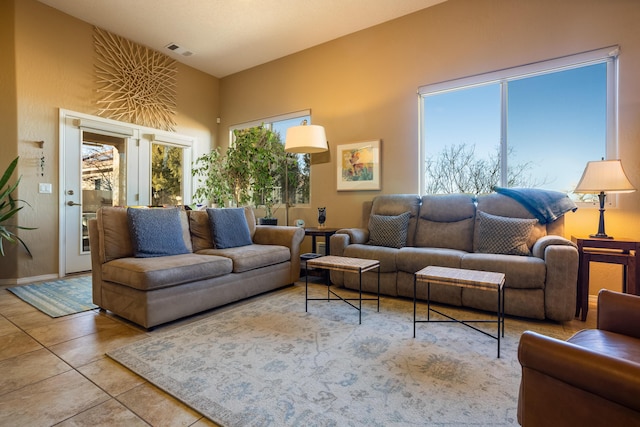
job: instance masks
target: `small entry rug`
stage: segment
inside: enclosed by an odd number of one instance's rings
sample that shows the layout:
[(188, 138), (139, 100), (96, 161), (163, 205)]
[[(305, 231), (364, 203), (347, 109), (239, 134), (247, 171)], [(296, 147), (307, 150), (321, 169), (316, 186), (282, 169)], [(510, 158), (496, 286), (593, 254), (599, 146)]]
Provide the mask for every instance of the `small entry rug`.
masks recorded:
[(6, 289), (21, 299), (41, 311), (54, 318), (91, 310), (98, 307), (92, 303), (92, 280), (90, 275), (63, 279), (47, 282), (14, 287)]
[[(341, 301), (309, 301), (309, 312), (305, 313), (304, 287), (299, 284), (214, 313), (208, 317), (186, 325), (155, 332), (151, 337), (107, 353), (112, 358), (217, 423), (226, 427), (259, 426), (517, 426), (516, 411), (521, 368), (517, 360), (517, 342), (527, 324), (508, 319), (500, 359), (496, 359), (496, 341), (461, 325), (440, 323), (418, 325), (417, 338), (412, 337), (413, 302), (396, 298), (382, 298), (380, 312), (376, 313), (374, 303), (363, 303), (362, 325), (358, 325), (357, 311)], [(326, 295), (326, 287), (315, 285), (315, 297)], [(458, 315), (483, 316), (483, 313), (454, 311)]]

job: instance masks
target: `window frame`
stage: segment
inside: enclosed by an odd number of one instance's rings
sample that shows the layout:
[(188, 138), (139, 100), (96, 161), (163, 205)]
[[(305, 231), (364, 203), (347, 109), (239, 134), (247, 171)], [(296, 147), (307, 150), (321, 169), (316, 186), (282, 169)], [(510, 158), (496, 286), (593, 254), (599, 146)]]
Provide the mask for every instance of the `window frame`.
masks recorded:
[[(419, 108), (419, 139), (418, 156), (420, 176), (419, 183), (420, 195), (426, 190), (426, 146), (424, 125), (425, 121), (424, 101), (427, 97), (448, 92), (491, 84), (499, 84), (501, 101), (500, 144), (501, 169), (500, 174), (500, 186), (506, 186), (507, 174), (507, 146), (508, 142), (507, 133), (507, 109), (508, 83), (516, 80), (573, 69), (606, 62), (607, 76), (606, 124), (606, 132), (605, 151), (607, 160), (617, 158), (618, 148), (618, 59), (620, 51), (619, 45), (603, 48), (500, 70), (432, 84), (420, 86), (417, 91)], [(608, 204), (615, 205), (615, 198), (608, 198)], [(589, 206), (593, 203), (580, 203), (582, 205)]]

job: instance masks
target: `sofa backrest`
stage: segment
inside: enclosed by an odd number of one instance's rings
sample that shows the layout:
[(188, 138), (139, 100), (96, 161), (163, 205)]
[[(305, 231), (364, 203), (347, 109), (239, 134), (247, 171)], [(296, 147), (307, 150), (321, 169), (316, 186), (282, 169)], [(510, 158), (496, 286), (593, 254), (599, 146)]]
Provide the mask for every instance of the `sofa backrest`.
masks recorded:
[[(102, 207), (98, 209), (96, 216), (98, 226), (99, 244), (99, 254), (101, 262), (107, 262), (115, 259), (133, 256), (134, 252), (130, 233), (126, 207)], [(180, 214), (183, 238), (188, 251), (192, 250), (191, 236), (189, 230), (189, 222), (185, 211), (181, 211)]]
[[(418, 214), (420, 207), (420, 198), (414, 194), (396, 194), (392, 195), (381, 195), (374, 198), (371, 207), (371, 214), (376, 215), (394, 216), (402, 214), (409, 211), (411, 215), (409, 222), (407, 237), (407, 246), (414, 246), (414, 239)], [(364, 225), (368, 227), (368, 220)]]
[(456, 249), (471, 252), (473, 247), (473, 239), (476, 208), (474, 202), (474, 196), (469, 194), (443, 194), (441, 195), (426, 195), (422, 197), (422, 203), (420, 209), (415, 238), (415, 246), (422, 247), (432, 247)]

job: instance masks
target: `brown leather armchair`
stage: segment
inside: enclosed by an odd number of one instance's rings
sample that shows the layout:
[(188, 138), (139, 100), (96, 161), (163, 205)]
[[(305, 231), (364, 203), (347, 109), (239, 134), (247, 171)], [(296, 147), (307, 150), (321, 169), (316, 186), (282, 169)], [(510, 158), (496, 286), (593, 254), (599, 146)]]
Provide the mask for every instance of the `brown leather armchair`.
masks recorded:
[(559, 340), (529, 331), (524, 332), (519, 343), (518, 356), (522, 369), (522, 375), (518, 408), (518, 422), (523, 426), (640, 426), (640, 297), (601, 289), (598, 296), (597, 329), (581, 330), (566, 341)]

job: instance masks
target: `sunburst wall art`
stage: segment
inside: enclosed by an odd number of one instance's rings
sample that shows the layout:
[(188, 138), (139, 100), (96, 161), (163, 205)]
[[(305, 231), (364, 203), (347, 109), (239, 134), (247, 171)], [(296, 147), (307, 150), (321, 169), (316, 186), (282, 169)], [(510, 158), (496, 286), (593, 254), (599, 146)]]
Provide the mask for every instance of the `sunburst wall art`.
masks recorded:
[(176, 80), (177, 72), (176, 61), (165, 55), (94, 26), (94, 41), (97, 58), (95, 69), (98, 85), (98, 93), (102, 95), (98, 102), (98, 115), (113, 119), (174, 132), (175, 123), (174, 119), (176, 108)]

